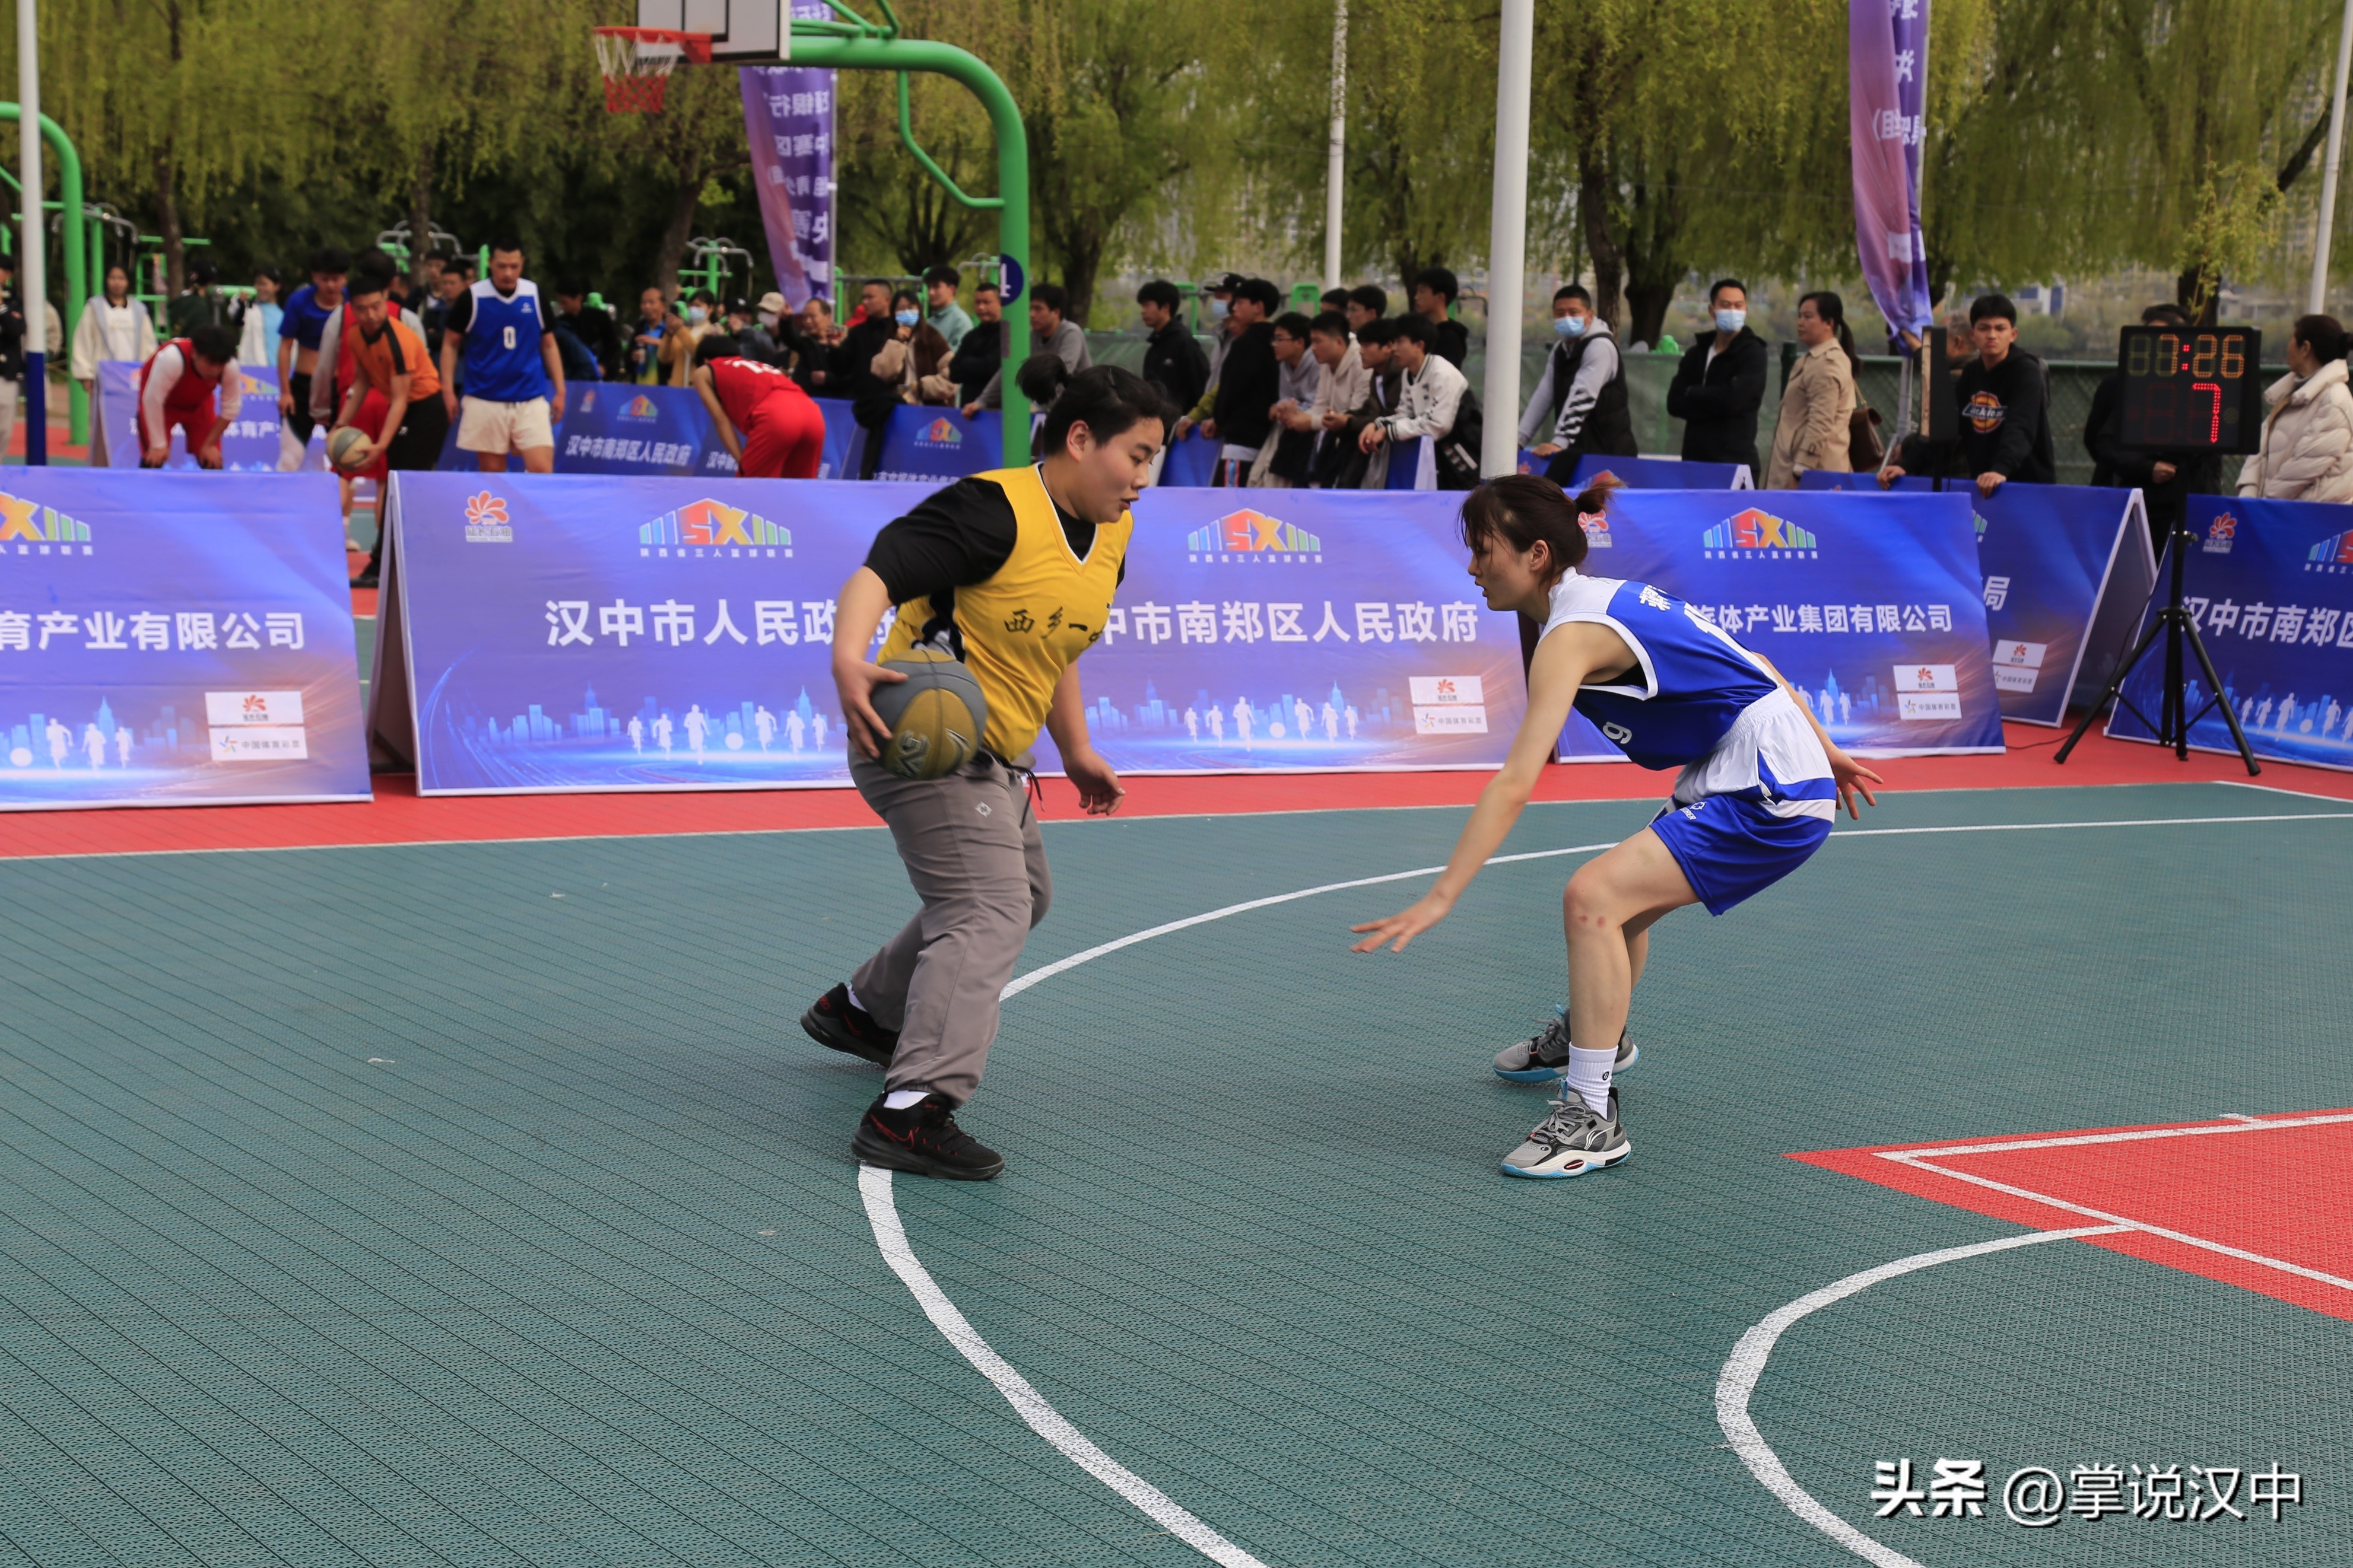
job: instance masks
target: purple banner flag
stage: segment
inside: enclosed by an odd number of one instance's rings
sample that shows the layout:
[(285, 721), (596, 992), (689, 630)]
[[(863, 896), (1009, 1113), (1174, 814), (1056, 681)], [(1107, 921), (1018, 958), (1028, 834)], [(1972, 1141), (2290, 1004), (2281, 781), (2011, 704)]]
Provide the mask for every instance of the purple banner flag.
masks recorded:
[[(782, 67), (741, 68), (740, 83), (756, 189), (773, 267), (789, 308), (797, 311), (812, 295), (832, 300), (835, 244), (832, 129), (835, 73), (829, 69)], [(822, 5), (812, 7), (797, 4), (794, 14), (822, 17), (829, 14)]]
[(1933, 323), (1919, 207), (1929, 0), (1850, 0), (1851, 139), (1858, 245), (1862, 277), (1894, 332), (1920, 332)]

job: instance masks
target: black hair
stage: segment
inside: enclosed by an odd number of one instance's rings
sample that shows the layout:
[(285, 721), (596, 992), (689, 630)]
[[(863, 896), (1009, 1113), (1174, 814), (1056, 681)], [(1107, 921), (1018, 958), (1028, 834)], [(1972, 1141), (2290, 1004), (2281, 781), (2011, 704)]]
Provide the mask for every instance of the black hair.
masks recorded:
[(1045, 410), (1053, 405), (1070, 376), (1067, 365), (1056, 353), (1042, 351), (1031, 354), (1016, 371), (1016, 384), (1035, 408)]
[(714, 294), (708, 289), (699, 288), (688, 296), (689, 303), (699, 302), (708, 307), (716, 305), (718, 301)]
[(567, 275), (559, 279), (553, 290), (556, 296), (585, 299), (590, 290), (587, 282), (575, 275)]
[(1589, 310), (1592, 305), (1592, 295), (1582, 284), (1571, 282), (1563, 285), (1556, 289), (1554, 298), (1556, 303), (1565, 300), (1575, 300), (1586, 304)]
[[(362, 253), (353, 263), (348, 275), (353, 291), (379, 291), (389, 287), (392, 279), (400, 270), (397, 263), (387, 254), (380, 249), (373, 248)], [(372, 282), (375, 287), (366, 289), (362, 287)]]
[(1386, 345), (1393, 342), (1398, 334), (1398, 324), (1396, 319), (1383, 317), (1370, 321), (1356, 331), (1358, 344)]
[(715, 359), (741, 357), (743, 350), (735, 338), (724, 333), (716, 332), (708, 334), (697, 343), (691, 363), (698, 368)]
[(1446, 300), (1451, 306), (1460, 295), (1460, 286), (1456, 275), (1450, 269), (1440, 267), (1430, 267), (1415, 275), (1413, 283), (1416, 288), (1428, 288)]
[(1572, 500), (1560, 485), (1540, 475), (1513, 474), (1483, 480), (1466, 496), (1460, 513), (1460, 536), (1474, 556), (1498, 539), (1523, 554), (1530, 552), (1539, 541), (1548, 547), (1554, 569), (1553, 582), (1585, 561), (1590, 544), (1580, 516), (1606, 513), (1613, 481), (1598, 481)]
[(1348, 291), (1349, 300), (1372, 311), (1376, 318), (1386, 316), (1388, 300), (1387, 291), (1377, 285), (1367, 284), (1356, 287)]
[(348, 300), (388, 292), (392, 279), (390, 274), (376, 268), (362, 265), (354, 269), (347, 278), (345, 295)]
[(282, 271), (274, 265), (264, 264), (256, 268), (252, 276), (258, 279), (266, 278), (274, 284), (282, 285), (284, 279)]
[(1303, 343), (1308, 337), (1312, 323), (1307, 316), (1298, 311), (1287, 311), (1276, 317), (1272, 323), (1274, 330), (1284, 333)]
[(1327, 335), (1345, 344), (1349, 340), (1350, 331), (1345, 317), (1335, 309), (1318, 313), (1308, 324), (1309, 332)]
[(1180, 293), (1174, 284), (1166, 279), (1154, 279), (1137, 288), (1135, 298), (1139, 304), (1155, 304), (1175, 314), (1181, 308), (1182, 300)]
[(1417, 315), (1408, 315), (1396, 319), (1393, 324), (1393, 340), (1410, 340), (1428, 349), (1435, 341), (1435, 329), (1427, 319)]
[(1845, 323), (1842, 297), (1833, 291), (1823, 290), (1807, 293), (1798, 301), (1800, 308), (1809, 302), (1813, 303), (1820, 317), (1835, 327), (1843, 327)]
[(1335, 288), (1325, 290), (1319, 298), (1319, 305), (1324, 312), (1342, 312), (1350, 297), (1348, 289)]
[(446, 267), (457, 259), (456, 254), (448, 248), (436, 248), (427, 253), (426, 260), (439, 263)]
[(2302, 342), (2316, 358), (2322, 365), (2347, 358), (2348, 343), (2346, 329), (2336, 318), (2323, 314), (2309, 314), (2297, 318), (2291, 327), (2292, 341)]
[(1739, 289), (1746, 298), (1747, 291), (1746, 285), (1739, 279), (1728, 277), (1720, 279), (1711, 284), (1707, 297), (1712, 308), (1721, 291), (1727, 288)]
[(961, 273), (956, 268), (940, 264), (928, 269), (923, 274), (923, 281), (926, 286), (944, 283), (952, 286), (960, 286)]
[(2176, 303), (2162, 302), (2147, 307), (2139, 317), (2142, 325), (2189, 325), (2189, 320), (2185, 310)]
[(1002, 292), (1001, 285), (997, 280), (984, 279), (977, 281), (975, 288), (976, 297), (984, 292), (1001, 296)]
[[(1063, 381), (1039, 431), (1037, 449), (1041, 456), (1067, 451), (1069, 433), (1074, 426), (1084, 424), (1099, 441), (1108, 441), (1147, 421), (1158, 421), (1164, 433), (1176, 416), (1157, 389), (1133, 372), (1118, 366), (1098, 364)], [(1024, 377), (1039, 358), (1053, 358), (1058, 372), (1063, 369), (1058, 355), (1036, 356), (1022, 368)]]
[(197, 258), (189, 262), (186, 268), (186, 275), (190, 283), (198, 286), (209, 285), (217, 279), (217, 267), (209, 258)]
[(1066, 315), (1068, 310), (1068, 292), (1062, 286), (1041, 282), (1031, 290), (1031, 304), (1043, 306), (1060, 315)]
[(894, 312), (902, 304), (920, 312), (922, 309), (922, 300), (911, 289), (902, 288), (894, 290), (892, 295), (892, 303)]
[(494, 255), (500, 252), (512, 252), (520, 256), (525, 254), (525, 247), (519, 237), (510, 234), (502, 234), (493, 237), (487, 247), (490, 253)]
[(208, 325), (196, 328), (189, 335), (190, 345), (196, 356), (223, 364), (233, 364), (237, 358), (239, 345), (239, 333), (227, 326)]
[(1245, 280), (1232, 291), (1236, 299), (1250, 300), (1257, 303), (1271, 316), (1279, 311), (1283, 305), (1283, 295), (1269, 279), (1251, 278)]
[(2008, 320), (2015, 328), (2018, 318), (2017, 308), (2008, 297), (2000, 293), (1990, 293), (1979, 297), (1973, 301), (1969, 309), (1969, 321), (1972, 327), (1984, 320), (1997, 318)]

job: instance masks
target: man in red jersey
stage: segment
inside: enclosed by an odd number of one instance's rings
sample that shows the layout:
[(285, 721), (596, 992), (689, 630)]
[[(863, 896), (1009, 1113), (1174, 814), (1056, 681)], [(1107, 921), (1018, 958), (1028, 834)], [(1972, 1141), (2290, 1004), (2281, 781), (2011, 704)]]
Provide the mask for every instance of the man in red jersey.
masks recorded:
[(741, 357), (733, 339), (715, 333), (698, 345), (691, 384), (697, 390), (725, 447), (736, 462), (740, 477), (811, 479), (818, 476), (825, 430), (824, 414), (786, 374), (769, 365)]
[(185, 433), (188, 452), (201, 467), (216, 470), (222, 467), (220, 439), (239, 410), (243, 378), (236, 372), (237, 335), (227, 327), (206, 326), (161, 346), (140, 371), (138, 389), (139, 425), (142, 468), (161, 468), (168, 457), (172, 432), (175, 426)]

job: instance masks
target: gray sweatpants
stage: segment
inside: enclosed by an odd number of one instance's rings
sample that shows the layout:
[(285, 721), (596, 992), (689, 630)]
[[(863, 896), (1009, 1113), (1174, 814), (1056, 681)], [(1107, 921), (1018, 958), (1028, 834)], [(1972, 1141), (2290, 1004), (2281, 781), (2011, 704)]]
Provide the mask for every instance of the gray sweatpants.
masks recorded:
[(901, 1037), (886, 1076), (889, 1089), (928, 1089), (960, 1106), (976, 1090), (998, 1025), (1000, 991), (1010, 979), (1029, 930), (1046, 916), (1052, 890), (1039, 831), (1024, 785), (999, 763), (987, 754), (951, 775), (934, 781), (903, 780), (852, 751), (852, 782), (890, 828), (922, 909), (906, 926), (852, 974), (858, 1005)]

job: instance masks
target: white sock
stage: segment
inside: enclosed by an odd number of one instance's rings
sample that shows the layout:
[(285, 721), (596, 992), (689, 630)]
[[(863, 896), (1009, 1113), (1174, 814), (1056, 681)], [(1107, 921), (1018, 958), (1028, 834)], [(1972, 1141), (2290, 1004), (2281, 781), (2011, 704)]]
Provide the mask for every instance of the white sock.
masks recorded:
[(871, 1010), (863, 1008), (852, 985), (845, 980), (844, 986), (845, 995), (848, 1005), (853, 1009), (871, 1012)]
[(888, 1092), (884, 1100), (885, 1109), (892, 1110), (902, 1110), (922, 1101), (930, 1092), (926, 1089), (901, 1089)]
[(1598, 1114), (1606, 1118), (1609, 1115), (1610, 1084), (1616, 1053), (1614, 1048), (1589, 1050), (1571, 1045), (1566, 1078), (1567, 1084)]

